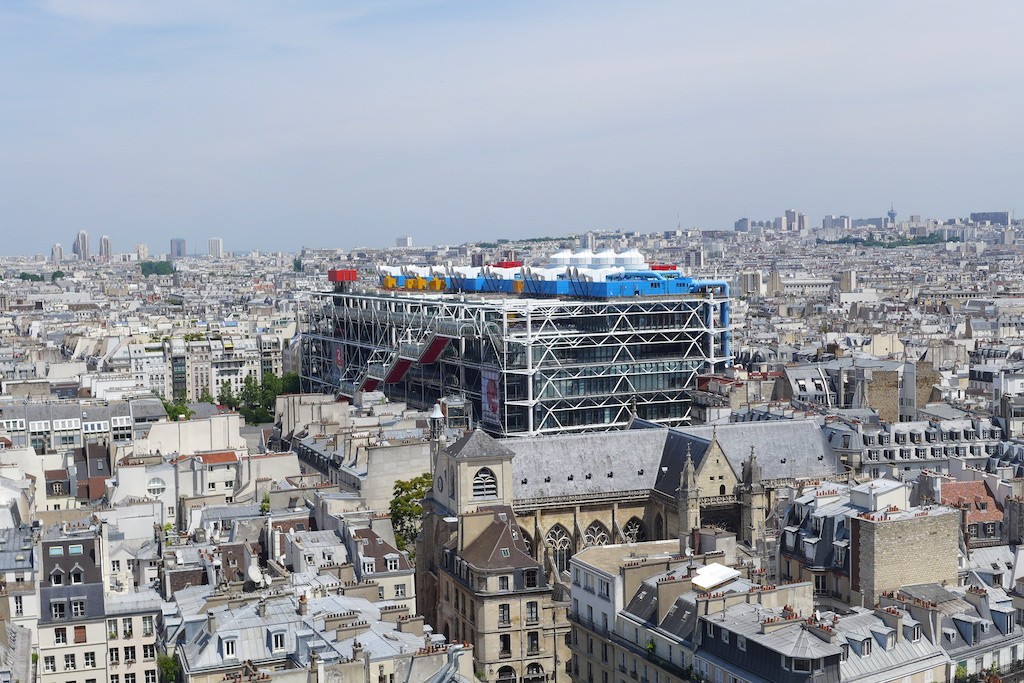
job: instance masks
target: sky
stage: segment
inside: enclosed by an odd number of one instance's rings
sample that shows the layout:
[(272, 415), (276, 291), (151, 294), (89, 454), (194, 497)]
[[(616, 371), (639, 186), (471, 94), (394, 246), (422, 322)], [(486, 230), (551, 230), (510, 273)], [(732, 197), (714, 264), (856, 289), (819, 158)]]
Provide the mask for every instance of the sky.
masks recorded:
[(160, 254), (173, 236), (188, 239), (190, 252), (205, 251), (207, 238), (222, 237), (225, 250), (295, 251), (308, 247), (387, 246), (404, 234), (420, 245), (575, 233), (605, 229), (731, 228), (737, 217), (768, 219), (794, 207), (818, 225), (823, 214), (879, 217), (894, 203), (897, 212), (942, 218), (1017, 207), (1024, 134), (1019, 26), (1024, 25), (1024, 2), (899, 2), (531, 2), (195, 0), (11, 0), (0, 7), (0, 254), (46, 253), (58, 241), (68, 254), (76, 231), (110, 235), (115, 253), (141, 242)]

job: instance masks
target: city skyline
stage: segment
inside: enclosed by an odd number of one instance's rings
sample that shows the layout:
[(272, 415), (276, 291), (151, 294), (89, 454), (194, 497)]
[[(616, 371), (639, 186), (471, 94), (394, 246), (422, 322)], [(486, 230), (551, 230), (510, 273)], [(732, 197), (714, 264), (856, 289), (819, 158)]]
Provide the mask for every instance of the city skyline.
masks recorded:
[[(593, 233), (621, 231), (655, 234), (672, 230), (681, 225), (683, 230), (722, 231), (735, 230), (741, 221), (771, 225), (773, 221), (793, 214), (802, 218), (801, 228), (812, 230), (841, 227), (838, 222), (834, 225), (828, 224), (833, 219), (846, 219), (856, 224), (872, 219), (885, 221), (888, 213), (894, 213), (896, 226), (918, 219), (922, 221), (960, 221), (989, 220), (992, 215), (1006, 214), (1015, 222), (1021, 221), (1013, 209), (983, 210), (966, 210), (957, 215), (940, 217), (926, 213), (902, 212), (891, 202), (886, 212), (880, 209), (859, 214), (854, 212), (813, 215), (798, 209), (789, 208), (759, 215), (749, 214), (735, 216), (719, 225), (709, 226), (688, 226), (680, 221), (648, 229), (640, 229), (628, 226), (599, 226), (574, 231), (566, 230), (537, 236), (523, 235), (485, 235), (482, 239), (472, 238), (448, 244), (469, 244), (500, 239), (512, 240), (521, 238), (546, 237), (561, 239)], [(199, 236), (190, 238), (148, 235), (154, 242), (183, 240), (186, 244), (185, 257), (256, 251), (290, 253), (300, 251), (303, 247), (322, 248), (369, 248), (408, 247), (418, 240), (412, 235), (400, 235), (392, 240), (376, 239), (348, 244), (283, 244), (263, 250), (244, 246), (225, 251), (222, 237), (205, 237), (199, 232), (176, 233)], [(137, 253), (137, 246), (149, 244), (136, 242), (129, 249), (113, 250), (111, 254), (126, 253)], [(7, 252), (0, 256), (31, 256), (33, 252), (26, 251), (21, 253)], [(163, 252), (158, 249), (152, 257), (171, 257), (171, 251)], [(62, 240), (47, 241), (48, 248), (62, 245)], [(882, 223), (876, 227), (887, 229), (892, 228), (892, 223)], [(71, 238), (71, 245), (76, 243), (77, 235)], [(205, 249), (201, 246), (204, 242), (209, 246)], [(88, 230), (77, 233), (88, 235)], [(106, 234), (100, 238), (110, 240)], [(445, 244), (435, 240), (432, 244)], [(216, 252), (214, 244), (219, 245)]]
[(313, 4), (298, 8), (228, 3), (137, 4), (53, 3), (2, 8), (0, 30), (11, 65), (0, 78), (8, 98), (3, 120), (0, 196), (5, 230), (25, 235), (23, 252), (40, 254), (81, 226), (119, 246), (138, 243), (142, 234), (179, 235), (197, 245), (217, 233), (238, 249), (288, 249), (303, 246), (386, 244), (405, 234), (418, 243), (461, 243), (478, 234), (537, 236), (618, 227), (648, 232), (676, 225), (726, 229), (739, 216), (770, 216), (790, 205), (809, 215), (880, 215), (895, 200), (898, 210), (947, 217), (975, 210), (1014, 209), (1018, 190), (1004, 169), (1020, 151), (1012, 113), (1020, 95), (1004, 86), (1021, 77), (1012, 34), (1024, 9), (1006, 2), (982, 7), (910, 3), (894, 7), (693, 7), (656, 3), (642, 13), (608, 4), (474, 6), (446, 3), (336, 6)]

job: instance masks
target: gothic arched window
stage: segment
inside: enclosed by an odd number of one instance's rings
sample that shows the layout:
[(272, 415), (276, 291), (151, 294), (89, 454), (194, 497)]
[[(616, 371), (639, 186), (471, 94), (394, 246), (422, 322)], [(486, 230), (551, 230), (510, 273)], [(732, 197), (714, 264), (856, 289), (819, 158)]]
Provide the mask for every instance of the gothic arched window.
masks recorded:
[(627, 542), (632, 543), (647, 541), (647, 536), (646, 529), (642, 521), (638, 518), (634, 516), (627, 522), (623, 528), (623, 534)]
[(607, 545), (610, 541), (610, 536), (606, 527), (599, 521), (593, 521), (587, 528), (584, 533), (584, 543), (589, 546), (596, 545)]
[(569, 568), (569, 560), (573, 554), (572, 539), (565, 527), (559, 524), (549, 530), (545, 538), (546, 543), (551, 547), (552, 556), (556, 567), (559, 572), (566, 572)]

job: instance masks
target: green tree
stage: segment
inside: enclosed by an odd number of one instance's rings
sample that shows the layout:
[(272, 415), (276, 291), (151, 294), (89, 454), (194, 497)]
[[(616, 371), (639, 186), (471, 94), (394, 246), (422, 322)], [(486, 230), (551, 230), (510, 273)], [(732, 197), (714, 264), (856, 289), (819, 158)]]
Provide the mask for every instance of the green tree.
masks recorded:
[(65, 277), (64, 271), (58, 269), (54, 271), (51, 275), (51, 282), (55, 282), (56, 280), (61, 279)]
[(162, 653), (158, 655), (157, 661), (159, 673), (159, 679), (161, 683), (173, 683), (178, 680), (181, 672), (181, 668), (179, 663), (175, 657)]
[(199, 398), (199, 403), (215, 403), (215, 399), (212, 395), (207, 387), (204, 387), (201, 392)]
[(296, 394), (300, 393), (300, 380), (297, 373), (285, 373), (282, 378), (282, 384), (281, 393), (286, 394)]
[(194, 413), (185, 403), (184, 399), (180, 398), (172, 402), (162, 398), (162, 402), (169, 420), (174, 421), (191, 419)]
[(302, 262), (300, 258), (295, 258), (293, 261), (293, 270), (296, 272), (302, 272), (303, 266)]
[(221, 385), (220, 391), (217, 397), (217, 402), (233, 410), (237, 408), (239, 404), (238, 399), (234, 396), (230, 381), (228, 380), (224, 380)]
[(273, 421), (273, 416), (270, 410), (265, 405), (267, 401), (272, 405), (277, 395), (268, 395), (266, 383), (262, 386), (258, 385), (254, 377), (250, 375), (245, 380), (244, 385), (239, 397), (239, 411), (247, 423), (253, 425), (267, 423)]
[(393, 491), (394, 495), (390, 508), (391, 517), (399, 550), (411, 549), (421, 526), (421, 519), (423, 511), (421, 502), (433, 486), (431, 473), (427, 473), (406, 481), (400, 480), (395, 482)]
[(277, 397), (282, 393), (282, 379), (271, 373), (264, 374), (263, 383), (261, 389), (261, 406), (269, 411), (274, 409)]
[(260, 510), (263, 515), (269, 512), (271, 507), (271, 498), (269, 492), (265, 492), (263, 496), (261, 501)]
[(173, 264), (169, 261), (145, 261), (140, 264), (141, 272), (144, 277), (152, 275), (171, 275), (174, 271)]
[(260, 388), (254, 377), (250, 373), (245, 379), (239, 397), (240, 402), (247, 407), (253, 408), (261, 404), (261, 395)]
[(35, 282), (44, 281), (45, 278), (42, 275), (32, 274), (24, 271), (20, 273), (19, 278), (24, 281), (30, 281)]

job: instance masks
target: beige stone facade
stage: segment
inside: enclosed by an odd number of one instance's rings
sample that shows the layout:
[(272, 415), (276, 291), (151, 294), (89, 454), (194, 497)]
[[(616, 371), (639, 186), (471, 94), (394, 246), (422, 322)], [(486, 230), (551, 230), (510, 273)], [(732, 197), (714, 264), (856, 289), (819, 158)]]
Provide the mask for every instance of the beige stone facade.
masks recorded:
[(913, 515), (906, 515), (891, 520), (884, 515), (866, 515), (851, 519), (851, 547), (856, 549), (851, 559), (851, 603), (874, 607), (882, 593), (897, 590), (902, 586), (929, 583), (957, 585), (960, 512), (949, 508), (940, 508)]

